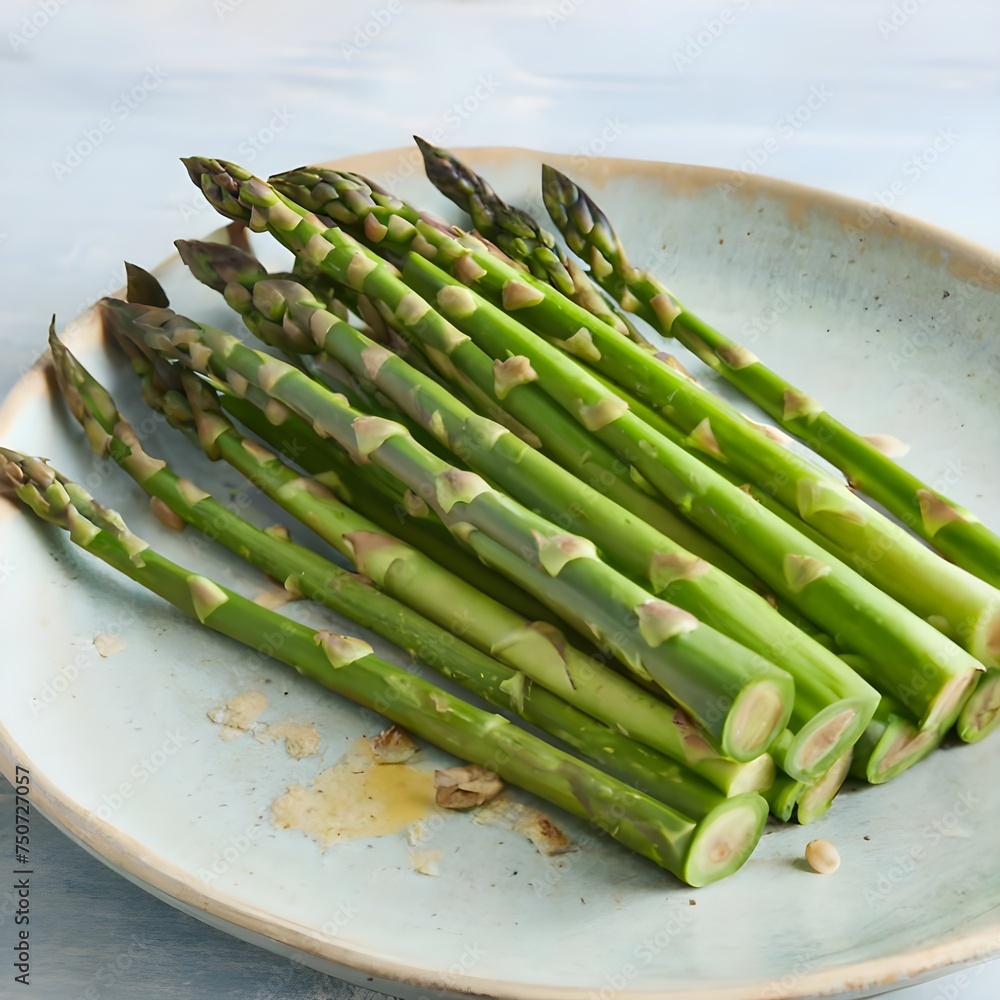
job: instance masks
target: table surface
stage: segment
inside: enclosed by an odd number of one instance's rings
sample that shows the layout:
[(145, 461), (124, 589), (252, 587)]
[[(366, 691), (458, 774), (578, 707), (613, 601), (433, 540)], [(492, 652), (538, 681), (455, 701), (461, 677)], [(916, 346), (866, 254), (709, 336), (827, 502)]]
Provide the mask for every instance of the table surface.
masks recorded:
[[(195, 152), (229, 156), (263, 173), (303, 162), (405, 144), (414, 131), (448, 145), (518, 145), (565, 152), (681, 161), (761, 172), (884, 203), (996, 248), (1000, 241), (1000, 6), (989, 0), (830, 0), (805, 4), (786, 0), (350, 0), (289, 0), (163, 0), (126, 6), (107, 0), (5, 0), (0, 18), (0, 107), (2, 111), (0, 266), (5, 279), (0, 309), (0, 398), (37, 358), (50, 314), (65, 322), (90, 301), (122, 285), (122, 258), (150, 265), (165, 257), (174, 238), (201, 236), (217, 219), (188, 182), (175, 157)], [(124, 881), (40, 819), (34, 821), (33, 996), (39, 998), (366, 1000), (376, 994), (335, 981), (206, 927)], [(1000, 994), (1000, 962), (895, 993), (902, 1000), (992, 1000)], [(0, 778), (0, 844), (13, 839), (13, 794)], [(14, 924), (0, 912), (0, 951), (8, 956)], [(0, 976), (0, 997), (16, 995), (5, 958)]]

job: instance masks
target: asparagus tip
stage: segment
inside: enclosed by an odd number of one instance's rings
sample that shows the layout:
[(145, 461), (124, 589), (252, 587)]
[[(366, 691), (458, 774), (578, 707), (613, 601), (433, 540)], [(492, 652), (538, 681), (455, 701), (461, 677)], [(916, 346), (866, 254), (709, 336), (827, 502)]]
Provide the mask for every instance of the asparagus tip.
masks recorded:
[(543, 186), (547, 188), (552, 187), (562, 191), (573, 191), (575, 196), (575, 190), (576, 186), (567, 175), (557, 169), (549, 164), (543, 163), (541, 169)]
[(181, 259), (197, 280), (216, 291), (224, 292), (229, 283), (245, 276), (264, 276), (267, 272), (253, 255), (242, 248), (228, 244), (194, 240), (176, 240), (174, 244)]
[(228, 161), (204, 157), (182, 157), (181, 161), (184, 165), (192, 181), (203, 193), (214, 208), (222, 214), (237, 221), (249, 221), (251, 213), (250, 209), (239, 201), (241, 182), (253, 179), (252, 173)]
[(127, 301), (140, 304), (165, 308), (169, 307), (169, 300), (161, 284), (153, 274), (138, 265), (125, 261), (125, 266), (127, 283), (126, 288), (126, 297)]
[(19, 453), (6, 448), (0, 447), (0, 491), (4, 495), (12, 495), (16, 489), (24, 483), (25, 477), (19, 463), (25, 457)]

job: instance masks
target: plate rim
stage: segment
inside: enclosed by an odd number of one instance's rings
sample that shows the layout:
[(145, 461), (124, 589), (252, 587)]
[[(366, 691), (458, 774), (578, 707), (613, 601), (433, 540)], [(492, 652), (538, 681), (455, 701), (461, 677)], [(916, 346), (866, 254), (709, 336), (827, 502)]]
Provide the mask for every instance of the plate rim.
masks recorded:
[[(483, 995), (505, 1000), (584, 1000), (594, 995), (593, 987), (532, 984), (427, 969), (357, 945), (348, 946), (271, 913), (266, 913), (227, 892), (206, 888), (196, 875), (163, 859), (136, 840), (77, 804), (33, 765), (0, 716), (0, 771), (13, 785), (15, 761), (30, 769), (33, 805), (113, 870), (128, 872), (134, 881), (216, 920), (258, 934), (286, 948), (351, 971), (411, 987), (454, 996)], [(944, 944), (797, 975), (789, 986), (771, 981), (743, 985), (670, 988), (674, 1000), (741, 1000), (753, 989), (770, 1000), (793, 1000), (808, 996), (835, 996), (903, 986), (1000, 955), (1000, 918), (993, 925)], [(737, 197), (770, 196), (792, 213), (822, 206), (838, 214), (876, 211), (866, 234), (905, 239), (932, 253), (953, 276), (1000, 292), (1000, 253), (937, 226), (873, 203), (803, 184), (758, 174), (744, 174)], [(594, 181), (624, 173), (662, 178), (673, 173), (676, 183), (697, 188), (717, 186), (737, 172), (716, 167), (627, 158), (589, 158), (586, 170), (574, 170)], [(52, 396), (51, 354), (47, 348), (0, 403), (0, 441), (23, 406), (40, 394)], [(498, 159), (541, 158), (571, 172), (578, 157), (510, 146), (458, 147), (455, 153), (487, 155)], [(398, 147), (327, 160), (325, 164), (362, 173), (372, 164), (411, 154), (414, 147)], [(63, 334), (76, 346), (88, 347), (101, 337), (87, 307), (67, 324)], [(623, 1000), (658, 1000), (662, 993), (627, 988), (616, 993)], [(0, 526), (22, 511), (11, 499), (0, 504)], [(176, 252), (161, 260), (154, 272), (177, 258)]]

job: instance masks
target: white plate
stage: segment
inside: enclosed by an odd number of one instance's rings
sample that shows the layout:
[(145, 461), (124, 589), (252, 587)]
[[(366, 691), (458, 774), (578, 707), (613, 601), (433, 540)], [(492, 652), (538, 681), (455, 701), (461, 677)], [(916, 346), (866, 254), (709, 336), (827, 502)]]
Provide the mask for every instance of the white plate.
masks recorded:
[[(0, 743), (4, 773), (13, 778), (15, 763), (30, 768), (34, 803), (84, 846), (138, 884), (212, 924), (354, 982), (415, 998), (428, 992), (524, 998), (765, 998), (874, 993), (1000, 952), (1000, 738), (942, 752), (886, 787), (847, 792), (821, 824), (771, 831), (743, 872), (697, 892), (554, 810), (552, 814), (582, 847), (558, 859), (541, 857), (523, 837), (451, 815), (424, 846), (443, 849), (439, 878), (415, 873), (402, 835), (346, 842), (324, 850), (303, 834), (274, 827), (269, 804), (293, 782), (307, 782), (340, 755), (353, 737), (377, 730), (355, 707), (191, 623), (74, 548), (61, 536), (5, 503), (0, 506), (0, 558), (9, 567), (0, 591), (4, 654), (0, 682)], [(1000, 338), (1000, 271), (986, 251), (928, 226), (839, 197), (753, 176), (735, 191), (719, 187), (731, 176), (708, 168), (617, 160), (584, 161), (517, 150), (473, 150), (465, 155), (509, 200), (537, 207), (538, 166), (543, 158), (581, 179), (615, 220), (636, 263), (653, 259), (679, 295), (706, 318), (732, 331), (861, 431), (893, 434), (913, 444), (907, 464), (994, 524), (1000, 523)], [(251, 593), (260, 586), (237, 562), (158, 526), (124, 473), (95, 465), (40, 367), (20, 382), (0, 414), (0, 441), (45, 456), (83, 481), (182, 562), (207, 568)], [(222, 740), (206, 711), (247, 688), (265, 691), (270, 706), (263, 719), (313, 721), (324, 735), (321, 756), (292, 761), (276, 744)], [(146, 417), (130, 373), (100, 347), (92, 315), (82, 315), (66, 337), (137, 422)], [(423, 179), (414, 150), (355, 157), (347, 165), (457, 219)], [(204, 483), (239, 497), (237, 476), (204, 460), (161, 426), (149, 446)], [(225, 320), (219, 301), (193, 284), (174, 260), (163, 271), (176, 307), (208, 320)], [(800, 860), (806, 842), (818, 834), (836, 842), (844, 861), (836, 877), (813, 876)], [(92, 645), (98, 633), (118, 633), (127, 648), (103, 660)], [(444, 758), (427, 750), (425, 767)]]

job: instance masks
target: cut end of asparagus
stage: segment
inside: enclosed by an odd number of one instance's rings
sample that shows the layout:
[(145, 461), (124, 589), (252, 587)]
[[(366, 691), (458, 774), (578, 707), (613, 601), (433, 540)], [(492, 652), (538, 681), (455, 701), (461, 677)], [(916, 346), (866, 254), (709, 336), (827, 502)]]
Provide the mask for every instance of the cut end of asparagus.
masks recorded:
[(760, 795), (750, 794), (731, 798), (719, 806), (697, 825), (682, 878), (692, 886), (699, 887), (719, 880), (735, 872), (746, 862), (761, 837), (768, 812), (767, 803)]
[(933, 730), (919, 730), (910, 720), (894, 715), (890, 720), (881, 738), (869, 757), (865, 770), (865, 779), (872, 784), (885, 783), (912, 767), (940, 745), (944, 734)]
[(818, 780), (858, 739), (870, 720), (872, 712), (865, 702), (851, 700), (840, 700), (815, 715), (796, 732), (787, 750), (783, 766), (787, 773), (798, 780), (808, 782)]
[(778, 679), (769, 677), (761, 679), (747, 686), (737, 697), (728, 715), (722, 737), (722, 747), (724, 754), (737, 761), (744, 762), (751, 761), (763, 754), (787, 725), (793, 698), (791, 679), (787, 684)]
[(991, 669), (981, 676), (975, 689), (963, 708), (958, 721), (957, 728), (958, 734), (963, 741), (971, 743), (980, 741), (1000, 725), (1000, 669)]
[(852, 760), (852, 752), (848, 751), (838, 759), (820, 779), (802, 793), (797, 806), (796, 818), (802, 826), (816, 821), (828, 811), (849, 774)]
[(982, 671), (971, 670), (957, 675), (944, 685), (926, 712), (920, 723), (920, 730), (942, 730), (950, 728), (958, 719), (962, 709), (980, 678)]

